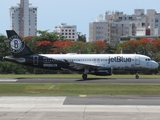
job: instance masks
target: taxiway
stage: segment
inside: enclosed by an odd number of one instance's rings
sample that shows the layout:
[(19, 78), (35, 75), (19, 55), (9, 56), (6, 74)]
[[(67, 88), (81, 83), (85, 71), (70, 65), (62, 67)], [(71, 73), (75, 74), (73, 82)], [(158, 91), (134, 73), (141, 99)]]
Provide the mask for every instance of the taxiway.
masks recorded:
[(111, 83), (120, 84), (118, 83), (123, 84), (160, 84), (160, 79), (126, 79), (110, 78), (103, 78), (105, 79), (101, 78), (101, 79), (90, 78), (86, 80), (78, 79), (55, 79), (57, 78), (49, 79), (41, 79), (43, 78), (35, 79), (27, 79), (23, 78), (25, 79), (19, 78), (21, 79), (16, 78), (18, 79), (13, 79), (1, 78), (0, 81), (0, 83), (54, 83), (52, 84), (61, 83), (77, 83), (75, 84), (80, 83)]

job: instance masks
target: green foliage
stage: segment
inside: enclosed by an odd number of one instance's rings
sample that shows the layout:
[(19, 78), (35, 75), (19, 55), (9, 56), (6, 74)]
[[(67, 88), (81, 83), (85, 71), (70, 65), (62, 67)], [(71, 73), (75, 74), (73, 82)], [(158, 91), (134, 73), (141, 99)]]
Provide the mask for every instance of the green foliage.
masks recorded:
[(83, 54), (85, 51), (85, 43), (81, 41), (76, 41), (75, 43), (74, 41), (72, 48), (71, 48), (73, 53), (79, 53)]
[(114, 47), (116, 46), (112, 46), (109, 44), (106, 45), (105, 54), (111, 54), (115, 53), (116, 48)]
[(34, 36), (26, 36), (28, 37), (24, 37), (23, 39), (25, 42), (30, 48), (33, 52), (37, 52), (37, 47), (35, 47), (37, 43), (36, 37)]
[(6, 44), (5, 41), (6, 39), (7, 41), (7, 37), (3, 35), (0, 35), (0, 60), (2, 60), (4, 56), (9, 55), (10, 55), (10, 49), (7, 42)]
[(49, 40), (51, 42), (55, 42), (53, 41), (59, 40), (64, 41), (65, 39), (61, 34), (53, 32), (48, 32), (47, 30), (45, 31), (38, 30), (37, 32), (39, 35), (35, 37), (36, 41)]
[(86, 34), (81, 34), (81, 32), (77, 32), (77, 38), (78, 36), (77, 41), (87, 42), (86, 41)]
[(30, 71), (32, 70), (27, 67), (22, 65), (21, 65), (9, 62), (6, 62), (0, 61), (0, 73), (3, 74), (24, 74), (32, 72)]

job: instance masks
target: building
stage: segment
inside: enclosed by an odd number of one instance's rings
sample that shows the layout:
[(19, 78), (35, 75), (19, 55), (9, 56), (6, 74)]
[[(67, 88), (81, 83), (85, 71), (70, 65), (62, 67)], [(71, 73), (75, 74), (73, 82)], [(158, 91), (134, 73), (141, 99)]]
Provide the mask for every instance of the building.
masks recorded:
[(158, 30), (158, 35), (160, 35), (160, 13), (157, 13), (156, 11), (155, 20), (155, 26)]
[(77, 35), (77, 29), (76, 25), (68, 25), (65, 23), (61, 23), (61, 25), (56, 26), (54, 30), (54, 32), (60, 33), (62, 36), (66, 38), (66, 40), (76, 41), (77, 40), (76, 35), (77, 37), (76, 33)]
[(160, 13), (158, 13), (153, 9), (148, 9), (146, 13), (146, 15), (144, 9), (135, 9), (134, 12), (134, 14), (130, 15), (123, 14), (123, 12), (115, 11), (117, 12), (111, 12), (107, 11), (105, 14), (105, 18), (103, 21), (102, 15), (96, 20), (92, 22), (90, 22), (89, 27), (89, 41), (103, 40), (112, 45), (114, 45), (118, 42), (120, 41), (121, 36), (146, 36), (144, 35), (156, 36), (160, 35)]
[(29, 36), (34, 36), (36, 35), (37, 27), (37, 7), (30, 6), (32, 5), (30, 3), (29, 5), (29, 0), (20, 0), (20, 3), (17, 4), (17, 6), (13, 6), (9, 7), (10, 13), (10, 29), (12, 29), (16, 31), (19, 35), (24, 37)]
[(116, 44), (120, 37), (121, 36), (127, 35), (128, 36), (130, 34), (135, 34), (135, 24), (132, 22), (126, 21), (122, 21), (116, 22), (118, 21), (113, 21), (103, 20), (101, 15), (96, 21), (90, 22), (89, 27), (89, 39), (90, 43), (92, 41), (102, 40), (105, 41), (110, 44), (112, 45), (116, 45)]

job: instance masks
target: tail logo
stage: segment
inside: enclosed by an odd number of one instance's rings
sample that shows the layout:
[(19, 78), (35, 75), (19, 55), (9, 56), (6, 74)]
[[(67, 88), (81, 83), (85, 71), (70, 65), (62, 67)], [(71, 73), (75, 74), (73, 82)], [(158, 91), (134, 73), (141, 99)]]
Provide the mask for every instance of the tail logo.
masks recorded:
[(13, 35), (15, 36), (12, 36), (9, 38), (10, 44), (11, 49), (13, 53), (19, 53), (24, 50), (25, 46), (24, 42), (22, 42), (22, 41), (17, 35)]

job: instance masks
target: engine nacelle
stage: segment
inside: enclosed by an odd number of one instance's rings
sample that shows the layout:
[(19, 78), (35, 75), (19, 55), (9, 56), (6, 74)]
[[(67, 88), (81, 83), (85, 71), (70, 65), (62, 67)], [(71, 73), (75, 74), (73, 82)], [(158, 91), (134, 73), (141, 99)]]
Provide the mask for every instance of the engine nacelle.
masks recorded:
[(104, 76), (108, 75), (112, 75), (112, 70), (113, 72), (112, 68), (97, 68), (99, 69), (95, 69), (92, 73), (92, 74), (97, 75)]

